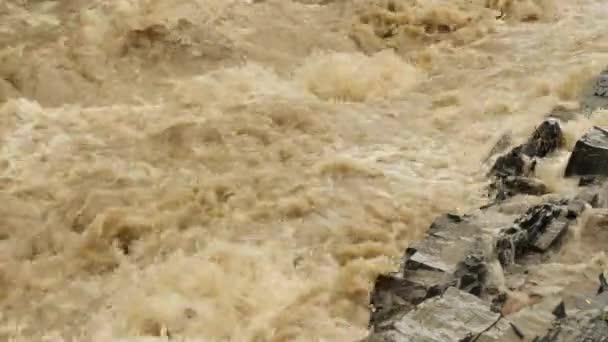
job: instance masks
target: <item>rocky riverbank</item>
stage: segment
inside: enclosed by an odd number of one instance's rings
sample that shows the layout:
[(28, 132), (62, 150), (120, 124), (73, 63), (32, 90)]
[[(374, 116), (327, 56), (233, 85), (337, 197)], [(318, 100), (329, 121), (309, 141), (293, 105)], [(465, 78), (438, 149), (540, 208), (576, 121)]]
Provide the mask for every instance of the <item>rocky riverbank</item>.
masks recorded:
[[(553, 113), (537, 127), (526, 142), (500, 155), (509, 139), (501, 139), (489, 157), (494, 162), (489, 173), (489, 204), (463, 215), (445, 213), (434, 221), (423, 239), (412, 244), (405, 250), (401, 271), (377, 277), (371, 297), (370, 334), (364, 342), (515, 341), (557, 342), (562, 341), (608, 341), (608, 285), (605, 274), (608, 265), (588, 259), (594, 254), (605, 252), (608, 245), (608, 130), (596, 126), (579, 138), (569, 158), (563, 177), (578, 179), (578, 189), (570, 197), (550, 192), (546, 184), (534, 176), (538, 162), (564, 150), (563, 123), (579, 115), (587, 115), (608, 104), (606, 74), (602, 73), (581, 97), (579, 112)], [(581, 263), (565, 265), (562, 261), (576, 253)], [(568, 285), (557, 282), (568, 277)]]

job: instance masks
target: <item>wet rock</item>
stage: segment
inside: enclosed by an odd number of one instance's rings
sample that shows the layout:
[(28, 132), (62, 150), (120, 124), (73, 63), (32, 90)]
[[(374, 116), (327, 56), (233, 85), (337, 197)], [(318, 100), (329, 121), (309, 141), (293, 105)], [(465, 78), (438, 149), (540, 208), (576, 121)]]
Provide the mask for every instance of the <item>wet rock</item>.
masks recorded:
[(587, 132), (582, 138), (578, 140), (568, 162), (565, 172), (565, 177), (582, 176), (591, 176), (595, 175), (608, 176), (608, 132), (602, 128), (598, 127), (594, 127), (591, 131)]
[(563, 301), (558, 304), (552, 312), (553, 315), (558, 319), (562, 319), (567, 317), (565, 306), (564, 302)]
[(497, 181), (494, 186), (497, 189), (496, 194), (496, 199), (500, 200), (504, 200), (515, 195), (520, 194), (534, 195), (537, 196), (543, 195), (549, 192), (545, 184), (539, 180), (531, 178), (519, 176), (508, 176)]
[(425, 238), (410, 245), (406, 250), (403, 266), (400, 274), (386, 275), (379, 276), (376, 280), (370, 303), (373, 308), (370, 320), (370, 326), (378, 328), (381, 324), (397, 312), (406, 313), (424, 301), (442, 294), (449, 286), (455, 286), (469, 293), (479, 296), (484, 293), (488, 271), (485, 258), (480, 251), (480, 241), (481, 229), (470, 217), (447, 214), (437, 218), (430, 227)]
[(454, 287), (449, 287), (442, 296), (430, 299), (420, 304), (413, 310), (392, 320), (386, 322), (380, 331), (374, 331), (366, 341), (406, 342), (413, 341), (445, 342), (462, 341), (500, 341), (506, 334), (509, 328), (508, 324), (500, 314), (491, 311), (489, 306), (480, 299), (472, 295), (459, 290)]
[(369, 326), (378, 326), (380, 322), (387, 320), (395, 314), (399, 312), (408, 312), (425, 299), (428, 289), (422, 284), (418, 284), (399, 275), (395, 274), (393, 275), (380, 275), (376, 280), (373, 292), (371, 298), (371, 303), (372, 309)]
[(550, 118), (541, 123), (534, 132), (527, 142), (514, 148), (509, 152), (503, 155), (498, 158), (490, 171), (489, 175), (494, 177), (494, 181), (490, 187), (491, 192), (496, 193), (497, 200), (503, 200), (518, 193), (534, 195), (540, 195), (547, 192), (546, 186), (539, 181), (530, 178), (534, 171), (537, 158), (543, 158), (563, 145), (563, 135), (558, 119)]
[(603, 273), (600, 273), (599, 278), (600, 285), (597, 294), (599, 295), (603, 293), (608, 293), (608, 282), (606, 279), (606, 278)]
[(551, 203), (547, 203), (530, 208), (522, 217), (515, 221), (514, 225), (501, 231), (496, 243), (496, 251), (500, 262), (504, 267), (516, 261), (520, 257), (530, 252), (545, 252), (554, 244), (558, 242), (565, 233), (573, 219), (569, 218), (567, 205)]
[(570, 342), (574, 341), (595, 342), (608, 342), (608, 317), (605, 312), (598, 313), (589, 311), (575, 317), (566, 319), (558, 323), (552, 328), (544, 336), (535, 338), (534, 342)]
[(467, 255), (464, 260), (460, 262), (454, 276), (458, 288), (465, 292), (472, 294), (478, 297), (482, 295), (485, 289), (485, 285), (488, 274), (489, 273), (485, 259), (483, 255), (478, 254), (478, 255)]
[(597, 78), (593, 89), (593, 95), (595, 96), (608, 98), (608, 70), (603, 70)]
[(594, 79), (592, 84), (584, 92), (581, 96), (580, 102), (581, 108), (585, 110), (589, 114), (598, 109), (608, 108), (608, 69), (605, 69)]

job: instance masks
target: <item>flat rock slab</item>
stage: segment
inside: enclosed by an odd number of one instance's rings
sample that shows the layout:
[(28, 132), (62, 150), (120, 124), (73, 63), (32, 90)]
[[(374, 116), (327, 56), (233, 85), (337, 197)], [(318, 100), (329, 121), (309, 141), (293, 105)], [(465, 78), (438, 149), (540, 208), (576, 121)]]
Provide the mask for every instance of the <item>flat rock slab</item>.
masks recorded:
[(380, 333), (371, 335), (366, 341), (407, 342), (442, 342), (469, 341), (480, 334), (480, 338), (476, 341), (498, 341), (508, 333), (509, 325), (499, 314), (491, 311), (489, 306), (477, 297), (450, 286), (442, 296), (430, 299), (422, 303), (414, 310), (393, 321), (386, 323), (390, 325)]
[(595, 127), (578, 140), (568, 162), (565, 172), (565, 177), (582, 176), (591, 176), (595, 175), (608, 176), (608, 131), (599, 127)]
[(439, 217), (434, 221), (428, 231), (425, 239), (412, 243), (407, 250), (406, 267), (419, 265), (425, 267), (449, 273), (456, 271), (457, 266), (474, 247), (483, 230), (469, 218), (448, 214)]

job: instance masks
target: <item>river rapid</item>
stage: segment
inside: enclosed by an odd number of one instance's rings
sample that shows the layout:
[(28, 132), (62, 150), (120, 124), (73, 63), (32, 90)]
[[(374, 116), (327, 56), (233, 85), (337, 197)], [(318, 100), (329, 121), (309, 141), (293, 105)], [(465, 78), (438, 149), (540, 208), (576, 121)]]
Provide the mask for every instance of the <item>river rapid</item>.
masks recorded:
[[(397, 269), (405, 246), (422, 235), (433, 219), (442, 212), (464, 212), (484, 203), (488, 153), (503, 134), (511, 134), (513, 145), (526, 139), (541, 119), (556, 108), (576, 108), (578, 95), (608, 62), (607, 5), (605, 0), (376, 0), (255, 0), (68, 0), (62, 1), (0, 0), (0, 309), (0, 340), (15, 341), (159, 341), (168, 338), (179, 341), (354, 341), (366, 335), (369, 295), (376, 274)], [(561, 178), (567, 156), (556, 156), (539, 166), (537, 174), (557, 193), (572, 191), (573, 184)], [(569, 149), (586, 128), (608, 122), (608, 111), (564, 123)], [(572, 262), (600, 262), (607, 257), (602, 253)]]

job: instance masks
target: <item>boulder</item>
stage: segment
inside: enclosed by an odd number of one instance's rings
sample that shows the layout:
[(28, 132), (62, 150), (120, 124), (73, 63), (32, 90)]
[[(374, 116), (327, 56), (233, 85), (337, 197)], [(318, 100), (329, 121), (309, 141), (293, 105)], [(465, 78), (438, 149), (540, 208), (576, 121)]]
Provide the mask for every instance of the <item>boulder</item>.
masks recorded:
[(504, 200), (515, 195), (522, 194), (539, 196), (549, 193), (547, 186), (541, 181), (537, 179), (519, 176), (507, 176), (507, 177), (499, 179), (495, 182), (493, 186), (496, 190), (496, 200)]
[(538, 180), (531, 178), (533, 174), (536, 164), (538, 158), (543, 158), (563, 145), (563, 136), (559, 120), (553, 118), (549, 118), (542, 122), (536, 129), (533, 134), (525, 143), (514, 148), (507, 153), (497, 158), (497, 159), (490, 171), (489, 176), (493, 176), (494, 180), (490, 186), (490, 192), (494, 194), (497, 200), (501, 201), (517, 194), (541, 195), (547, 193), (547, 189), (545, 185)]
[(607, 97), (608, 99), (608, 70), (603, 70), (597, 78), (594, 85), (593, 91), (593, 95), (595, 96), (602, 97)]
[(512, 263), (516, 262), (518, 258), (531, 252), (543, 253), (560, 240), (567, 231), (569, 226), (584, 209), (584, 206), (561, 202), (563, 203), (547, 203), (531, 207), (523, 216), (516, 220), (512, 226), (501, 231), (496, 243), (496, 251), (498, 259), (503, 266), (507, 266)]
[(608, 131), (599, 127), (594, 127), (591, 131), (587, 132), (582, 138), (578, 140), (568, 162), (565, 172), (565, 177), (582, 176), (608, 176)]
[(535, 167), (534, 158), (543, 158), (563, 145), (563, 135), (558, 119), (549, 118), (541, 123), (536, 129), (531, 137), (525, 143), (514, 148), (508, 153), (498, 158), (495, 163), (490, 173), (498, 177), (517, 176), (527, 176)]
[(573, 341), (596, 342), (608, 342), (608, 311), (604, 310), (598, 312), (598, 310), (582, 312), (575, 317), (562, 319), (555, 323), (554, 325), (544, 336), (535, 338), (533, 342), (569, 342)]
[(391, 320), (385, 322), (379, 331), (375, 331), (364, 341), (409, 342), (417, 341), (424, 342), (485, 341), (501, 341), (510, 332), (508, 323), (500, 314), (493, 312), (487, 304), (476, 296), (469, 294), (454, 287), (449, 287), (442, 295), (428, 300), (420, 304), (412, 311), (396, 316)]
[(442, 294), (448, 287), (453, 286), (478, 296), (483, 295), (488, 271), (485, 258), (481, 252), (480, 238), (483, 233), (479, 225), (475, 223), (472, 217), (447, 214), (439, 217), (432, 223), (424, 239), (412, 243), (406, 250), (403, 267), (399, 274), (383, 275), (377, 277), (371, 297), (372, 311), (370, 321), (370, 326), (378, 328), (384, 320), (398, 312), (407, 312), (411, 310), (417, 305), (428, 299)]
[(603, 108), (608, 108), (608, 69), (605, 69), (594, 79), (592, 84), (581, 95), (580, 101), (580, 106), (587, 114), (591, 114), (595, 110)]

